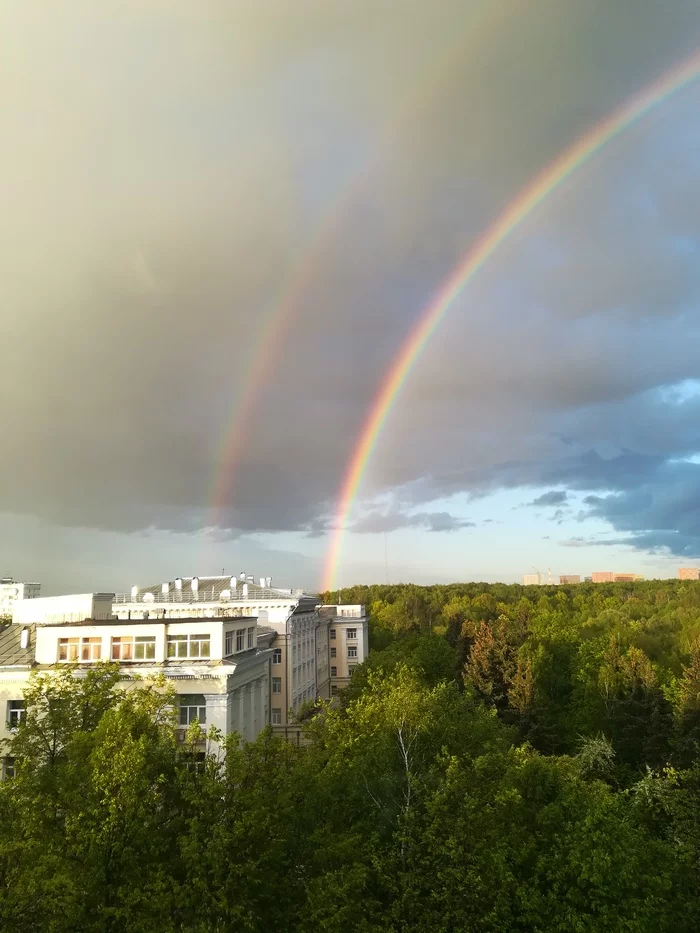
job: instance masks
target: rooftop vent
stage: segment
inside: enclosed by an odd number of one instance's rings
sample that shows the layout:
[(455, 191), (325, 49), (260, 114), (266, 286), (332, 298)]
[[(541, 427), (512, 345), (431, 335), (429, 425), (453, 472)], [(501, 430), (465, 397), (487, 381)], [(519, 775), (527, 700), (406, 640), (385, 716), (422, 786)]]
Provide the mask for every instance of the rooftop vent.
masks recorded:
[(242, 598), (246, 599), (248, 596), (248, 584), (244, 583), (242, 587)]
[(133, 602), (136, 598), (138, 593), (138, 586), (135, 585), (131, 587), (131, 598)]
[(199, 581), (198, 577), (193, 577), (191, 581), (191, 588), (193, 592), (197, 592), (199, 587)]
[(228, 601), (231, 597), (231, 590), (227, 589), (225, 589), (221, 591), (220, 595), (220, 599), (224, 601)]
[(245, 571), (244, 571), (239, 574), (239, 580), (243, 582), (247, 581), (246, 580), (246, 575)]
[(29, 644), (29, 628), (23, 628), (20, 635), (20, 646), (23, 650), (27, 648)]
[(180, 578), (176, 578), (174, 582), (176, 590), (181, 591), (182, 589), (182, 579)]
[(169, 582), (164, 582), (161, 587), (161, 590), (163, 594), (168, 594), (169, 592), (170, 586)]
[(150, 603), (154, 602), (155, 596), (154, 598), (154, 593), (148, 592), (144, 594), (143, 599), (144, 602), (148, 602)]

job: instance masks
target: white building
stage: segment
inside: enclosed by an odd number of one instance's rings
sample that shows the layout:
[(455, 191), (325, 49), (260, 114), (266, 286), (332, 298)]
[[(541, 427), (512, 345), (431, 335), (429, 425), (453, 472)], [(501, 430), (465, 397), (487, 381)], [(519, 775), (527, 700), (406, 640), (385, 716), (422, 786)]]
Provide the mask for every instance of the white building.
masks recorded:
[(538, 573), (530, 574), (523, 575), (523, 586), (539, 585), (538, 586), (543, 584), (542, 574)]
[(38, 598), (40, 593), (40, 583), (16, 582), (10, 577), (0, 579), (0, 618), (12, 615), (13, 609), (18, 602)]
[(40, 625), (79, 622), (87, 620), (106, 621), (114, 618), (112, 607), (114, 593), (89, 593), (37, 598), (15, 603), (12, 614), (12, 621), (17, 624), (36, 624)]
[(300, 733), (295, 718), (304, 704), (317, 698), (330, 696), (327, 620), (319, 617), (318, 609), (320, 599), (301, 592), (270, 587), (270, 578), (260, 578), (261, 586), (252, 582), (253, 578), (243, 573), (238, 577), (230, 576), (186, 577), (144, 587), (134, 586), (128, 594), (118, 594), (114, 597), (113, 612), (121, 620), (196, 618), (228, 619), (254, 615), (260, 623), (259, 638), (272, 647), (271, 673), (270, 721), (275, 731), (291, 736)]
[[(32, 670), (50, 670), (65, 664), (75, 664), (77, 673), (104, 659), (119, 662), (125, 684), (133, 682), (135, 675), (144, 676), (162, 674), (172, 683), (178, 699), (178, 716), (182, 736), (195, 718), (204, 729), (214, 725), (225, 734), (236, 731), (246, 740), (254, 740), (270, 720), (270, 668), (272, 652), (263, 634), (259, 644), (257, 619), (251, 616), (179, 618), (54, 620), (55, 612), (49, 611), (48, 616), (29, 623), (17, 621), (0, 627), (0, 740), (23, 716), (23, 688)], [(62, 607), (67, 616), (81, 614), (86, 598), (80, 594), (72, 607), (67, 596)], [(12, 763), (5, 762), (5, 771), (12, 768)], [(111, 608), (113, 594), (107, 594)]]
[(356, 667), (366, 659), (369, 647), (368, 642), (368, 619), (364, 604), (353, 605), (323, 605), (320, 610), (321, 617), (328, 620), (329, 655), (331, 695), (335, 695), (338, 691), (347, 685)]

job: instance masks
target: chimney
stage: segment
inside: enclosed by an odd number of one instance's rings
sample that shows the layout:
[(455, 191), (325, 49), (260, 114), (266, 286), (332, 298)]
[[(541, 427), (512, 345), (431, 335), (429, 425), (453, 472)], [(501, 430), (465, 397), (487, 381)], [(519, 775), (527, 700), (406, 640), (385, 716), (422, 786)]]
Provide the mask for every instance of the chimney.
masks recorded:
[(29, 644), (29, 637), (30, 631), (26, 627), (22, 629), (20, 636), (20, 647), (25, 650)]

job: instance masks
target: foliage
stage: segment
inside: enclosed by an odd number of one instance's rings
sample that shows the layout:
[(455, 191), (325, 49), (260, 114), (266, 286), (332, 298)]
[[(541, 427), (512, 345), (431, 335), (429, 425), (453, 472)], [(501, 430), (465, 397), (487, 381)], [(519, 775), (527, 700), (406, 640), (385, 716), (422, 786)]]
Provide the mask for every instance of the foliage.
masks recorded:
[(163, 681), (123, 685), (114, 666), (100, 665), (82, 677), (72, 669), (34, 676), (26, 694), (27, 716), (4, 750), (16, 759), (16, 778), (0, 784), (0, 929), (20, 933), (80, 931), (194, 933), (283, 930), (298, 933), (447, 933), (451, 931), (635, 931), (694, 931), (700, 924), (697, 866), (700, 862), (700, 585), (667, 582), (529, 588), (476, 584), (441, 587), (359, 587), (341, 594), (342, 600), (370, 605), (370, 658), (357, 670), (339, 702), (308, 704), (298, 718), (308, 740), (297, 747), (265, 730), (253, 744), (211, 733), (205, 745), (195, 725), (185, 746), (175, 742), (171, 692)]

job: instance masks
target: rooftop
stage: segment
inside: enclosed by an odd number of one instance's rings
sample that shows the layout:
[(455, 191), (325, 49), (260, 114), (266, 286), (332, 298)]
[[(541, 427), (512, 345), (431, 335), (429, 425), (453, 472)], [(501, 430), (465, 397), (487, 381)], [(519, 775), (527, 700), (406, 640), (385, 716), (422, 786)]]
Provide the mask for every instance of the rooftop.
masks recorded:
[(179, 577), (175, 580), (142, 587), (134, 587), (132, 592), (116, 594), (114, 598), (115, 604), (138, 603), (171, 603), (255, 601), (268, 601), (273, 600), (284, 601), (305, 599), (320, 602), (317, 598), (298, 590), (293, 591), (259, 585), (230, 576)]
[[(0, 666), (32, 666), (34, 659), (34, 651), (33, 646), (35, 638), (35, 625), (29, 625), (23, 626), (10, 623), (5, 625), (0, 624)], [(21, 636), (24, 629), (29, 630), (29, 637), (26, 649), (21, 647)]]

